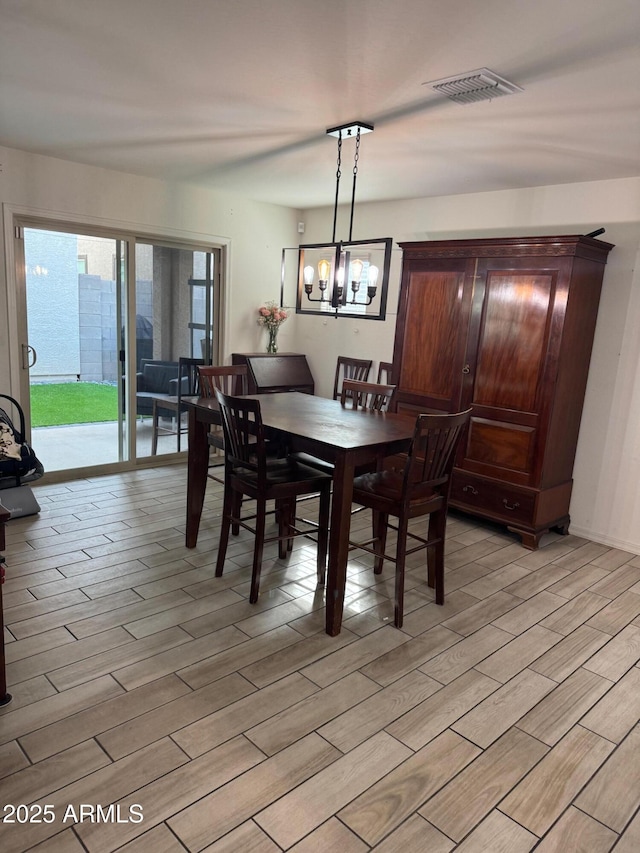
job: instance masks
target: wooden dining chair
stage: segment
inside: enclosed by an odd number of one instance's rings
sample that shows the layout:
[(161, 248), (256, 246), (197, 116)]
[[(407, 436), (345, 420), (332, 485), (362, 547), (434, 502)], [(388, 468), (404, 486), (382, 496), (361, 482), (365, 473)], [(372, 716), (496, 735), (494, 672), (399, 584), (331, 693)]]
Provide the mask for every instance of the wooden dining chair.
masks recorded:
[[(192, 396), (199, 396), (199, 377), (198, 368), (205, 363), (202, 359), (184, 357), (178, 359), (177, 396), (162, 395), (152, 399), (152, 433), (151, 454), (156, 456), (159, 435), (177, 435), (177, 452), (181, 450), (181, 435), (186, 433), (188, 429), (187, 425), (182, 423), (182, 416), (187, 410), (183, 403), (183, 397)], [(168, 417), (175, 421), (175, 427), (166, 427), (160, 426), (160, 419)]]
[[(246, 365), (206, 365), (199, 367), (200, 383), (200, 394), (204, 397), (215, 397), (216, 389), (227, 395), (246, 395), (248, 386), (248, 369)], [(212, 425), (208, 434), (208, 445), (217, 453), (224, 454), (224, 437), (222, 425)], [(218, 466), (210, 465), (206, 476), (222, 485), (225, 480), (213, 473)]]
[(200, 382), (200, 392), (202, 397), (215, 397), (215, 388), (225, 394), (237, 396), (247, 394), (248, 382), (248, 369), (246, 365), (204, 365), (199, 368)]
[(392, 378), (392, 374), (393, 364), (390, 362), (381, 361), (378, 366), (377, 381), (379, 384), (390, 383)]
[(336, 400), (340, 398), (342, 383), (345, 379), (361, 381), (367, 381), (368, 379), (372, 364), (372, 360), (357, 359), (342, 356), (338, 356), (334, 381), (333, 398)]
[(343, 383), (340, 398), (342, 406), (373, 411), (387, 411), (392, 401), (396, 386), (388, 384), (371, 383), (345, 379)]
[[(361, 543), (350, 542), (351, 547), (362, 549), (374, 555), (374, 573), (381, 573), (384, 560), (395, 562), (395, 594), (394, 621), (397, 628), (403, 627), (403, 613), (405, 561), (407, 556), (422, 549), (427, 550), (427, 579), (429, 587), (435, 587), (435, 602), (441, 606), (444, 602), (444, 544), (451, 475), (453, 469), (457, 447), (466, 429), (471, 413), (471, 409), (454, 414), (420, 414), (417, 418), (413, 437), (403, 470), (392, 469), (362, 475), (354, 479), (353, 502), (372, 510), (372, 539)], [(426, 538), (408, 530), (409, 520), (429, 514)], [(385, 553), (388, 527), (398, 532), (395, 555)], [(419, 543), (408, 549), (408, 540)], [(389, 523), (390, 516), (398, 520), (396, 524)]]
[[(319, 583), (324, 585), (328, 542), (331, 477), (288, 456), (277, 458), (268, 455), (259, 401), (254, 399), (230, 396), (216, 390), (224, 432), (225, 452), (225, 474), (222, 519), (215, 575), (222, 576), (230, 530), (236, 525), (255, 534), (250, 597), (251, 604), (257, 602), (264, 544), (279, 541), (279, 558), (283, 559), (291, 552), (294, 536), (315, 534), (317, 538), (317, 574)], [(319, 493), (320, 498), (318, 524), (299, 526), (295, 511), (297, 496)], [(266, 520), (269, 514), (276, 514), (277, 534), (265, 536)], [(243, 514), (243, 501), (246, 497), (256, 502), (255, 513), (250, 515)], [(267, 501), (275, 501), (274, 510), (267, 511)]]

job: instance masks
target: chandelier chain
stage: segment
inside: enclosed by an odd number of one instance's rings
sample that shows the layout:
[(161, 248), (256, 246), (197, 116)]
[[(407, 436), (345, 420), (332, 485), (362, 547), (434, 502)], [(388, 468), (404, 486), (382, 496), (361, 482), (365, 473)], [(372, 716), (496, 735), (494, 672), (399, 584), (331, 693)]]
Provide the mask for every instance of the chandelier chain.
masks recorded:
[(361, 136), (360, 129), (358, 126), (356, 137), (355, 151), (354, 156), (353, 177), (352, 192), (350, 216), (349, 237), (350, 242), (352, 239), (353, 223), (356, 189), (360, 144)]
[(336, 238), (337, 216), (339, 197), (339, 186), (341, 174), (341, 160), (342, 138), (342, 132), (338, 136), (338, 152), (337, 159), (336, 182), (336, 191), (334, 205), (334, 210), (333, 231), (332, 242), (335, 243)]
[(354, 178), (357, 174), (358, 170), (359, 155), (360, 143), (361, 137), (359, 128), (356, 137), (353, 172)]

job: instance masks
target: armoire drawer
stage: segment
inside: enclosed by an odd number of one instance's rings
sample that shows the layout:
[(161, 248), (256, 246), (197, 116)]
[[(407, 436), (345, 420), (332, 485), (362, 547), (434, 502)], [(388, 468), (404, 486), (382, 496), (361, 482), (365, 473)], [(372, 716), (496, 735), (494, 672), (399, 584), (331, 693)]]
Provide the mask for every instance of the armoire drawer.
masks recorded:
[(535, 508), (536, 494), (515, 488), (497, 481), (491, 481), (456, 470), (453, 475), (450, 501), (452, 505), (463, 505), (481, 514), (506, 520), (526, 522), (531, 522), (534, 516)]

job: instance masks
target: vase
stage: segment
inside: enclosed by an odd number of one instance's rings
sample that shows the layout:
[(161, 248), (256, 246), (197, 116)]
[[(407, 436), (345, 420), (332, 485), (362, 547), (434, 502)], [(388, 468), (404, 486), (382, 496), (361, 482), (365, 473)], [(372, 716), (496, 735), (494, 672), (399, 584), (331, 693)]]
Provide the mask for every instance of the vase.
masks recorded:
[(277, 345), (277, 341), (278, 327), (270, 327), (268, 331), (269, 331), (269, 338), (267, 348), (267, 353), (277, 353), (278, 349)]

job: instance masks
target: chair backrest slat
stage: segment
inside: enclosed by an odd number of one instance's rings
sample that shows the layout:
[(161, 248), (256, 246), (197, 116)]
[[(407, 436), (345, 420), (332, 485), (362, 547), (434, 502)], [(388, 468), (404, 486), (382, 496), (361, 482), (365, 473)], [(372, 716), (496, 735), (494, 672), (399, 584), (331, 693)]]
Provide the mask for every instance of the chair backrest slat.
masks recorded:
[(378, 367), (377, 382), (382, 384), (387, 383), (391, 383), (393, 364), (390, 362), (385, 362), (381, 361)]
[(431, 486), (441, 485), (449, 480), (455, 462), (456, 448), (469, 421), (471, 409), (462, 412), (451, 414), (421, 414), (417, 417), (413, 439), (407, 457), (404, 475), (404, 491), (407, 501)]
[(259, 401), (254, 399), (226, 395), (215, 388), (215, 396), (219, 404), (224, 435), (225, 451), (225, 467), (236, 470), (240, 468), (256, 472), (258, 476), (258, 486), (262, 482), (266, 483), (266, 460), (265, 437)]
[(387, 411), (392, 400), (396, 386), (345, 379), (343, 383), (340, 398), (342, 406), (350, 406), (357, 409), (366, 409), (372, 411)]
[(372, 364), (372, 360), (358, 359), (341, 356), (338, 356), (334, 384), (333, 399), (339, 399), (341, 391), (341, 381), (348, 380), (367, 381)]
[(227, 395), (240, 396), (247, 394), (247, 381), (248, 371), (246, 365), (218, 365), (214, 366), (208, 365), (199, 368), (200, 378), (200, 392), (203, 397), (214, 397), (216, 389)]

